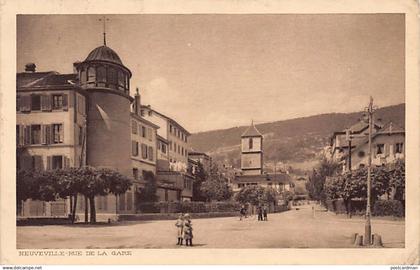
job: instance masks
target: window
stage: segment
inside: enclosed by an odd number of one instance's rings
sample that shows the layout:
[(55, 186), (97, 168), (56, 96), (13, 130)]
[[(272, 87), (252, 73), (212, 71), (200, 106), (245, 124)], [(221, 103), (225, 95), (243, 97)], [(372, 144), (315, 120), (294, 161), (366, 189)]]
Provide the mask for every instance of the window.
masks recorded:
[(146, 138), (146, 127), (142, 126), (141, 127), (142, 133), (142, 137), (145, 138)]
[(132, 134), (136, 134), (138, 133), (137, 129), (138, 131), (137, 122), (134, 120), (132, 120)]
[(53, 124), (53, 143), (62, 143), (63, 141), (63, 125), (61, 124)]
[(148, 115), (151, 116), (152, 116), (152, 111), (150, 111), (152, 110), (148, 111)]
[(117, 71), (113, 68), (109, 67), (107, 70), (107, 75), (108, 87), (111, 88), (116, 89), (117, 87)]
[(106, 68), (103, 66), (99, 66), (97, 69), (97, 78), (98, 86), (102, 87), (106, 87)]
[(377, 144), (376, 151), (376, 153), (377, 155), (385, 153), (384, 152), (384, 144)]
[(161, 144), (161, 149), (162, 153), (165, 153), (166, 155), (166, 145), (165, 144)]
[(147, 136), (149, 141), (152, 141), (153, 139), (153, 129), (149, 128), (147, 128)]
[(60, 154), (60, 156), (52, 156), (52, 169), (54, 170), (63, 168), (63, 158)]
[(138, 171), (138, 169), (137, 168), (133, 168), (133, 178), (137, 180), (139, 176)]
[(396, 149), (395, 152), (398, 153), (403, 153), (403, 143), (396, 143), (395, 148)]
[(152, 161), (154, 160), (154, 156), (153, 151), (154, 151), (153, 147), (149, 146), (148, 149), (148, 158), (151, 162)]
[(118, 74), (118, 86), (119, 90), (124, 90), (125, 86), (125, 82), (124, 73), (121, 71), (119, 71)]
[(170, 133), (172, 133), (172, 125), (169, 125)]
[(141, 143), (142, 157), (143, 159), (147, 159), (148, 155), (147, 150), (148, 152), (147, 145), (143, 144), (142, 145)]
[(253, 149), (253, 139), (251, 138), (249, 138), (249, 148), (250, 150)]
[(134, 156), (138, 156), (139, 152), (138, 146), (138, 142), (136, 141), (132, 141), (132, 155)]
[(88, 83), (91, 84), (95, 84), (96, 82), (96, 71), (95, 67), (89, 67), (88, 70)]
[(41, 108), (41, 96), (39, 95), (32, 95), (31, 98), (31, 110), (40, 110)]
[(172, 141), (169, 141), (169, 148), (172, 152)]
[(41, 125), (31, 125), (31, 144), (40, 144), (41, 142)]
[(63, 96), (61, 95), (54, 95), (52, 96), (53, 100), (53, 109), (62, 109), (63, 105)]
[(181, 152), (180, 149), (181, 151), (180, 146), (181, 145), (178, 145), (178, 154), (182, 153)]

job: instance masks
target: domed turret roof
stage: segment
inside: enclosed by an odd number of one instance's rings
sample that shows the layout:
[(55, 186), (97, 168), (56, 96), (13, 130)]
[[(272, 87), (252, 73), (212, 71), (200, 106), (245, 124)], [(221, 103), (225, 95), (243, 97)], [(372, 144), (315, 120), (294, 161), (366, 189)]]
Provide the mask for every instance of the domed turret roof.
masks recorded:
[(104, 45), (99, 47), (98, 47), (91, 51), (85, 60), (86, 61), (106, 61), (118, 64), (123, 66), (123, 64), (120, 58), (116, 52), (110, 48)]

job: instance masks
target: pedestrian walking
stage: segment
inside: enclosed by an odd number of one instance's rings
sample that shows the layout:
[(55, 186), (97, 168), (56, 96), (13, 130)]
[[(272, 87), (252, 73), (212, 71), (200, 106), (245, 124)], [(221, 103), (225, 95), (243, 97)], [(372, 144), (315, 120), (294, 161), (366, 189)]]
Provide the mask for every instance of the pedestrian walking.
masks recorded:
[(177, 245), (182, 245), (183, 243), (183, 236), (184, 218), (182, 212), (178, 217), (177, 221), (176, 221), (175, 225), (177, 228), (177, 236), (178, 240)]
[(184, 217), (184, 223), (183, 232), (186, 246), (192, 246), (193, 233), (192, 222), (191, 222), (189, 214), (185, 214)]
[(257, 210), (258, 216), (258, 221), (263, 221), (263, 211), (261, 206), (259, 205)]
[(263, 211), (263, 219), (264, 221), (268, 221), (268, 207), (265, 205), (264, 204)]

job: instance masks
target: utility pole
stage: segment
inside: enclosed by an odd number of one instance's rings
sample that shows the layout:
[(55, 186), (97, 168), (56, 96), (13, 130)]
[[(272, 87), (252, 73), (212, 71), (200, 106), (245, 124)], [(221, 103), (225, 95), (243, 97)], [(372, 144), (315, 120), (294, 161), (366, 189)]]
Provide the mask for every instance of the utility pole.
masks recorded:
[(347, 129), (346, 132), (346, 139), (348, 142), (348, 169), (350, 172), (352, 167), (351, 160), (351, 148), (352, 146), (351, 142), (352, 138), (351, 133), (351, 129)]
[(371, 243), (371, 174), (372, 156), (371, 158), (372, 152), (372, 136), (373, 116), (374, 110), (373, 103), (373, 99), (371, 96), (370, 99), (369, 105), (366, 109), (368, 116), (369, 126), (368, 128), (369, 132), (368, 137), (369, 135), (368, 146), (368, 164), (367, 187), (367, 198), (366, 215), (365, 234), (364, 241), (364, 245), (370, 245)]

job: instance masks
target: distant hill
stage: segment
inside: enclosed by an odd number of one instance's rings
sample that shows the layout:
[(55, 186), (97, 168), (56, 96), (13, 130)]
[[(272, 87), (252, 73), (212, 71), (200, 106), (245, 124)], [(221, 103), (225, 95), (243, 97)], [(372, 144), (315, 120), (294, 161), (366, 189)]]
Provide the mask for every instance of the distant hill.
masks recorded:
[[(260, 132), (264, 134), (264, 161), (269, 162), (280, 161), (284, 163), (291, 163), (302, 162), (313, 160), (322, 149), (329, 144), (329, 139), (334, 131), (340, 131), (350, 126), (359, 120), (362, 116), (362, 112), (356, 112), (352, 113), (331, 113), (260, 124), (256, 126)], [(239, 167), (240, 154), (240, 136), (248, 126), (242, 126), (226, 129), (203, 132), (192, 134), (190, 139), (191, 147), (196, 151), (202, 151), (208, 153), (215, 159)], [(378, 109), (375, 114), (376, 119), (380, 118), (384, 124), (391, 121), (405, 128), (405, 104), (399, 104)]]

